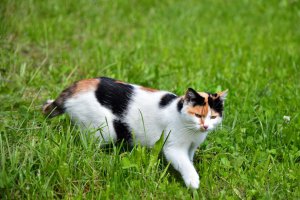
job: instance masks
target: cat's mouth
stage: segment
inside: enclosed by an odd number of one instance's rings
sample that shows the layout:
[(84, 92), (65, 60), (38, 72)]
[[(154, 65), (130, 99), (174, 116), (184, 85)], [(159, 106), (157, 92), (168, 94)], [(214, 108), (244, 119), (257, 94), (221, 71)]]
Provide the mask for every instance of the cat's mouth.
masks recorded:
[(208, 127), (200, 127), (200, 131), (203, 132), (205, 132), (209, 130)]

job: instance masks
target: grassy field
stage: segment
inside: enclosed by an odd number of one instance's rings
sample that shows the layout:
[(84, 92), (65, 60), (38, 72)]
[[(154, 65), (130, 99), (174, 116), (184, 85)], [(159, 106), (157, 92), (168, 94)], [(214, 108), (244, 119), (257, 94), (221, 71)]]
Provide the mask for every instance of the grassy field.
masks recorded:
[[(300, 0), (280, 0), (260, 1), (240, 0), (164, 1), (136, 0), (128, 1), (118, 0), (112, 1), (84, 0), (74, 1), (2, 0), (0, 4), (0, 188), (0, 198), (7, 199), (97, 198), (102, 199), (194, 199), (200, 198), (213, 199), (300, 199), (300, 193), (300, 39)], [(225, 118), (220, 129), (212, 133), (196, 153), (194, 163), (200, 175), (201, 185), (197, 191), (188, 190), (179, 176), (159, 154), (159, 144), (151, 150), (138, 146), (126, 151), (120, 146), (99, 147), (96, 139), (81, 134), (66, 115), (47, 121), (41, 113), (41, 105), (47, 98), (54, 98), (67, 86), (77, 79), (108, 76), (121, 80), (182, 94), (189, 86), (204, 91), (215, 91), (228, 88), (229, 94), (225, 107)]]

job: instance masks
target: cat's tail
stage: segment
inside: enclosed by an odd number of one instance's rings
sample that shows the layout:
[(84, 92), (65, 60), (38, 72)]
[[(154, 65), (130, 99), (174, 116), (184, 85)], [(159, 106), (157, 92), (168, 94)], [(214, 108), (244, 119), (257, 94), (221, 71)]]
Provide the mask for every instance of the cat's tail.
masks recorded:
[(47, 100), (44, 104), (42, 108), (43, 113), (49, 118), (53, 118), (54, 117), (62, 114), (65, 113), (65, 101), (71, 97), (74, 93), (76, 88), (76, 83), (74, 83), (74, 84), (67, 88), (68, 89), (63, 90), (61, 94), (54, 100)]
[(52, 118), (59, 115), (63, 114), (65, 111), (62, 105), (58, 104), (58, 102), (54, 100), (47, 100), (44, 104), (42, 108), (42, 110), (44, 114), (45, 115), (50, 118)]
[(65, 102), (69, 99), (76, 94), (80, 92), (95, 90), (98, 86), (100, 79), (95, 78), (93, 79), (87, 79), (76, 82), (61, 92), (61, 94), (54, 100), (47, 100), (42, 109), (43, 112), (47, 117), (51, 118), (62, 114), (65, 113)]

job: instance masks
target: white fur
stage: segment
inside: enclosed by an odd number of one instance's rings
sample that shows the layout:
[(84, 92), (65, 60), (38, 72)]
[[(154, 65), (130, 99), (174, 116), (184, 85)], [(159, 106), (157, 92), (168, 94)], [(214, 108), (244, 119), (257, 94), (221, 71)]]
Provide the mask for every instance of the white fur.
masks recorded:
[[(163, 149), (164, 154), (168, 161), (170, 161), (173, 167), (180, 172), (186, 185), (191, 188), (196, 189), (199, 187), (199, 177), (194, 167), (192, 162), (194, 154), (197, 148), (206, 138), (208, 131), (212, 130), (221, 122), (222, 118), (210, 119), (210, 111), (203, 124), (209, 127), (206, 131), (200, 131), (201, 127), (198, 118), (187, 113), (188, 103), (184, 103), (181, 113), (178, 112), (177, 105), (179, 98), (175, 99), (171, 104), (163, 108), (158, 106), (162, 96), (167, 93), (163, 91), (155, 92), (150, 92), (139, 89), (139, 86), (134, 86), (134, 95), (132, 100), (129, 105), (127, 112), (122, 120), (128, 124), (133, 131), (134, 142), (146, 146), (150, 147), (154, 145), (160, 137), (163, 131), (166, 133), (170, 133)], [(66, 100), (65, 105), (66, 111), (83, 129), (88, 128), (101, 128), (102, 131), (97, 131), (96, 136), (100, 138), (102, 142), (116, 141), (117, 137), (113, 125), (113, 120), (117, 118), (110, 110), (102, 106), (96, 99), (94, 91), (91, 91), (78, 94), (70, 99)], [(166, 139), (168, 134), (164, 134)]]
[(66, 112), (70, 115), (71, 119), (75, 121), (83, 129), (91, 128), (96, 129), (102, 129), (96, 132), (96, 136), (99, 137), (100, 141), (105, 143), (117, 140), (116, 134), (113, 128), (113, 121), (115, 117), (110, 110), (100, 105), (95, 96), (94, 91), (80, 93), (73, 97), (66, 100), (65, 105)]

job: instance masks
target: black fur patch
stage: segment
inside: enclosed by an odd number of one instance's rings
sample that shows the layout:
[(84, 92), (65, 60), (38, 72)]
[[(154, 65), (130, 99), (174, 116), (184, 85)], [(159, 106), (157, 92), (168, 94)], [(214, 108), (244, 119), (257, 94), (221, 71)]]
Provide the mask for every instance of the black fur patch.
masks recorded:
[(210, 95), (208, 98), (208, 103), (211, 108), (220, 114), (220, 116), (222, 116), (223, 108), (223, 101), (219, 98), (221, 97), (219, 97), (215, 99), (213, 99)]
[(105, 77), (101, 77), (99, 86), (95, 92), (97, 100), (105, 107), (111, 110), (114, 114), (118, 116), (122, 116), (127, 109), (129, 103), (133, 94), (133, 86), (128, 84), (124, 83), (117, 82), (113, 79)]
[[(55, 108), (55, 110), (53, 114), (56, 113), (61, 114), (63, 114), (65, 112), (65, 108), (60, 104), (59, 104), (55, 101), (52, 103)], [(54, 115), (56, 116), (57, 114)]]
[(114, 128), (117, 135), (117, 139), (120, 143), (123, 140), (127, 142), (130, 142), (132, 138), (132, 136), (129, 128), (127, 124), (122, 122), (121, 120), (114, 120), (113, 123)]
[(181, 99), (180, 99), (177, 104), (177, 108), (178, 112), (182, 112), (181, 111), (183, 107), (183, 101), (185, 100)]
[(159, 105), (161, 108), (165, 107), (170, 104), (173, 100), (177, 98), (177, 96), (173, 94), (169, 93), (167, 94), (165, 94), (161, 99), (159, 103)]

